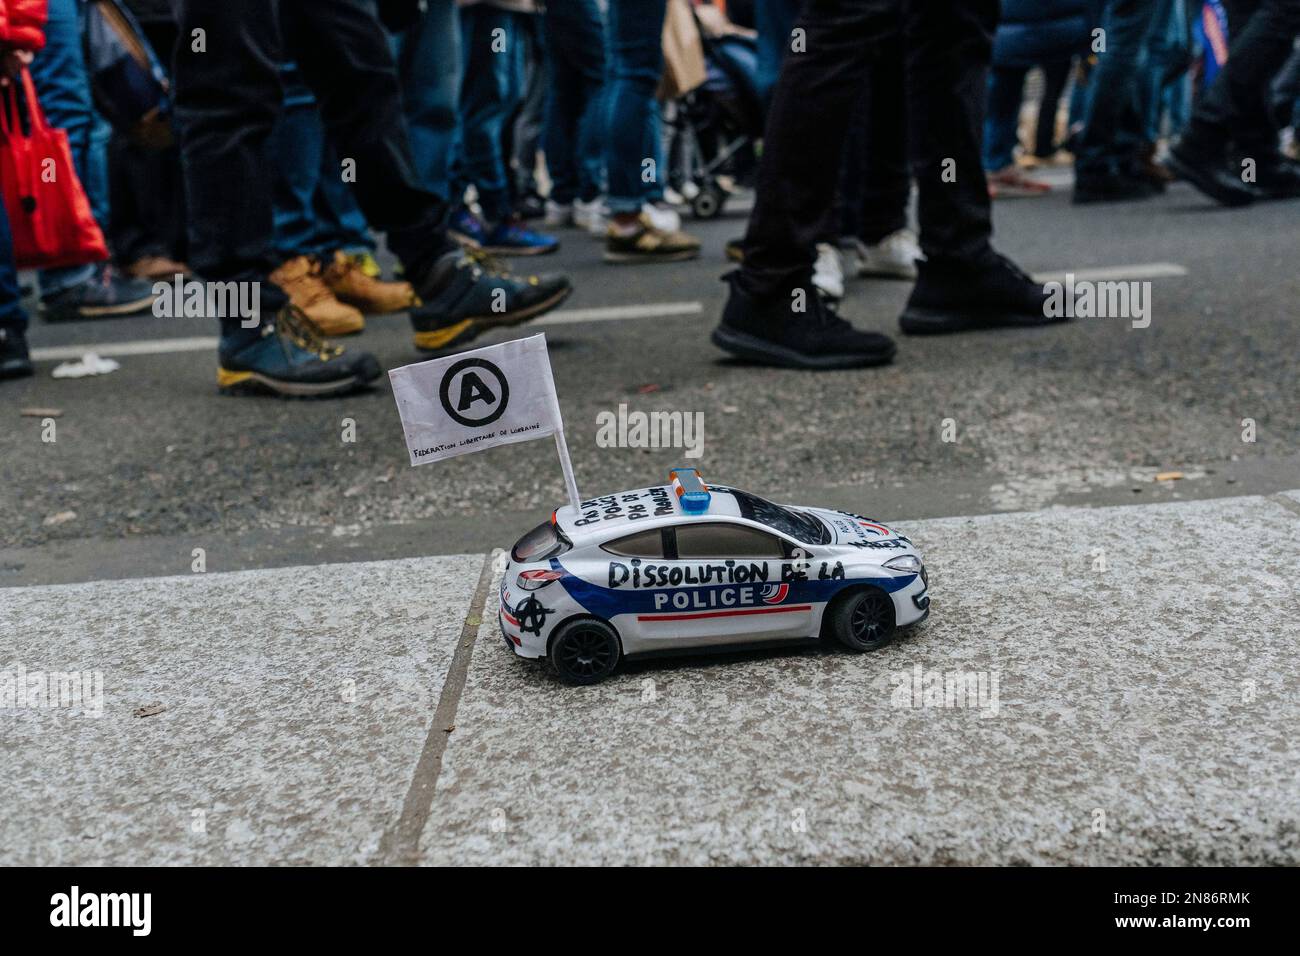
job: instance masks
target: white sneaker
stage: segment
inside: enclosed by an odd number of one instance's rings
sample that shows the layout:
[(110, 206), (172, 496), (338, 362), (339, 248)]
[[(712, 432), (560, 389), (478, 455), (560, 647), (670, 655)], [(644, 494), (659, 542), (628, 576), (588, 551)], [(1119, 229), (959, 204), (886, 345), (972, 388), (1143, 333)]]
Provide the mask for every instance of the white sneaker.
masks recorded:
[(554, 228), (568, 226), (574, 224), (576, 218), (573, 205), (563, 204), (547, 199), (545, 205), (544, 222), (545, 226)]
[(573, 214), (574, 224), (578, 227), (584, 229), (593, 237), (604, 239), (606, 231), (608, 211), (602, 199), (598, 198), (589, 202), (575, 200)]
[(844, 296), (844, 281), (842, 264), (839, 250), (831, 243), (818, 243), (816, 247), (817, 253), (812, 281), (815, 287), (828, 298), (838, 301)]
[(853, 240), (857, 262), (857, 271), (860, 276), (881, 276), (915, 280), (917, 273), (915, 261), (924, 258), (915, 234), (906, 227), (892, 233), (874, 245), (868, 245), (859, 240)]
[(667, 233), (681, 232), (681, 218), (678, 212), (666, 203), (645, 203), (642, 208), (643, 213), (648, 217), (657, 230)]

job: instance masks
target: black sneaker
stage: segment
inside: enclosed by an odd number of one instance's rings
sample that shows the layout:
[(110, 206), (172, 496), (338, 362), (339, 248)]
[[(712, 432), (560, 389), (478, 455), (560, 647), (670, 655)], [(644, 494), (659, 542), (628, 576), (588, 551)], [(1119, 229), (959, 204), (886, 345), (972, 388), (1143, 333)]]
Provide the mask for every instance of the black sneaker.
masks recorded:
[(1129, 201), (1146, 199), (1164, 190), (1158, 187), (1148, 179), (1139, 175), (1119, 172), (1103, 173), (1094, 173), (1077, 171), (1072, 198), (1073, 204), (1086, 204), (1104, 202)]
[(24, 377), (34, 374), (24, 330), (13, 327), (0, 327), (0, 379)]
[(1250, 185), (1242, 181), (1239, 172), (1231, 167), (1222, 151), (1199, 147), (1190, 137), (1185, 137), (1171, 147), (1166, 162), (1167, 167), (1177, 176), (1188, 181), (1202, 193), (1223, 205), (1231, 207), (1247, 205), (1257, 199), (1258, 191)]
[(1280, 153), (1276, 153), (1260, 158), (1257, 164), (1255, 185), (1262, 199), (1290, 199), (1300, 197), (1300, 165)]
[(92, 278), (81, 284), (62, 291), (42, 300), (41, 315), (45, 321), (54, 322), (127, 316), (149, 310), (155, 301), (152, 281), (125, 277), (109, 265), (99, 267)]
[(455, 251), (444, 254), (415, 286), (423, 304), (410, 311), (415, 333), (414, 338), (416, 349), (428, 353), (439, 353), (462, 346), (489, 329), (516, 325), (547, 312), (565, 299), (573, 289), (564, 275), (514, 276), (497, 260), (478, 251)]
[(737, 280), (739, 273), (733, 271), (723, 278), (730, 283), (730, 294), (719, 325), (712, 331), (711, 340), (716, 346), (740, 358), (760, 364), (803, 369), (835, 369), (882, 365), (890, 362), (897, 350), (894, 342), (883, 334), (858, 330), (826, 306), (810, 281), (802, 288), (805, 311), (795, 312), (796, 296), (788, 294), (768, 299), (756, 299), (740, 288)]
[(219, 345), (218, 387), (225, 393), (267, 392), (290, 397), (328, 396), (348, 393), (378, 378), (382, 371), (374, 356), (366, 352), (347, 352), (321, 338), (305, 315), (297, 307), (290, 305), (280, 310), (273, 321), (264, 324), (254, 337), (244, 340), (223, 337)]
[(899, 321), (902, 332), (909, 334), (939, 334), (998, 327), (1039, 326), (1066, 320), (1045, 314), (1048, 294), (1044, 288), (1003, 255), (989, 250), (984, 256), (970, 261), (931, 259), (917, 261), (918, 279)]

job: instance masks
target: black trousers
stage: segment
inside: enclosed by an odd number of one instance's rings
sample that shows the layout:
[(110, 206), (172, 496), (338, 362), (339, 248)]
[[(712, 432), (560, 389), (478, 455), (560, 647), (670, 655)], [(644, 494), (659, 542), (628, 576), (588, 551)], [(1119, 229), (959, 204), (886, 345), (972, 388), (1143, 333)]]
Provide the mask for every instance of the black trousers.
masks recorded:
[(832, 231), (826, 240), (833, 241), (841, 236), (856, 237), (871, 245), (907, 225), (907, 207), (911, 189), (911, 173), (908, 164), (906, 103), (902, 91), (905, 73), (903, 49), (899, 44), (880, 51), (881, 55), (870, 62), (865, 84), (856, 103), (840, 171), (839, 216), (831, 221)]
[(1300, 32), (1300, 0), (1230, 0), (1227, 5), (1231, 43), (1227, 62), (1194, 109), (1189, 132), (1194, 142), (1216, 148), (1232, 143), (1242, 152), (1251, 155), (1270, 155), (1276, 151), (1277, 119), (1272, 108), (1271, 83), (1283, 68), (1291, 53), (1295, 36)]
[[(124, 266), (144, 256), (163, 256), (182, 261), (188, 258), (184, 188), (179, 147), (174, 145), (160, 150), (140, 146), (115, 130), (108, 145), (108, 162), (111, 216), (108, 231), (109, 246), (119, 264)], [(175, 44), (176, 28), (170, 18), (156, 15), (140, 21), (144, 34), (155, 53), (162, 58), (168, 57)]]
[(906, 98), (909, 162), (919, 190), (920, 245), (931, 259), (969, 258), (985, 252), (991, 232), (990, 202), (980, 156), (987, 80), (999, 0), (808, 0), (795, 26), (804, 31), (804, 51), (786, 55), (768, 118), (755, 207), (748, 226), (740, 286), (753, 296), (777, 295), (808, 280), (827, 210), (832, 208), (845, 139), (873, 62), (886, 58), (901, 44), (905, 52), (905, 88), (882, 92)]
[[(180, 128), (189, 219), (190, 264), (199, 276), (216, 280), (263, 280), (276, 263), (272, 254), (272, 176), (265, 145), (282, 107), (279, 64), (292, 58), (319, 101), (325, 124), (341, 158), (355, 162), (355, 195), (371, 226), (386, 232), (388, 244), (414, 279), (444, 250), (451, 248), (446, 233), (447, 202), (423, 188), (413, 167), (396, 72), (387, 34), (378, 19), (375, 0), (173, 0), (180, 32), (173, 59), (177, 124)], [(202, 31), (203, 51), (196, 50), (195, 31)]]

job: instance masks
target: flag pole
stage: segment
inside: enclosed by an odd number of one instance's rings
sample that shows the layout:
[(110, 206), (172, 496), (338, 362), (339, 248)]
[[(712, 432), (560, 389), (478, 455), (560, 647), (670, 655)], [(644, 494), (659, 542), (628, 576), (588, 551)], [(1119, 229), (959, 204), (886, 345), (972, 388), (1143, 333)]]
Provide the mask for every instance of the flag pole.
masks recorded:
[(567, 490), (571, 504), (576, 514), (581, 515), (581, 502), (562, 425), (555, 430), (554, 434), (556, 446), (565, 480)]

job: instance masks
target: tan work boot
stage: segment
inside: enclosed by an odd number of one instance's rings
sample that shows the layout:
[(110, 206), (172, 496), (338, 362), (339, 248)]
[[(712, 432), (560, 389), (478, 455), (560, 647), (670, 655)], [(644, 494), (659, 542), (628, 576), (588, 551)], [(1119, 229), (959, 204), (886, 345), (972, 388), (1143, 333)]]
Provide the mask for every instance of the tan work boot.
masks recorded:
[(270, 280), (283, 289), (294, 306), (298, 307), (322, 335), (334, 337), (360, 333), (366, 324), (362, 313), (350, 305), (340, 302), (324, 279), (322, 265), (319, 260), (305, 256), (298, 256), (285, 262), (270, 275)]
[(356, 259), (340, 251), (336, 251), (332, 262), (323, 273), (324, 282), (339, 300), (356, 307), (368, 314), (380, 314), (407, 310), (419, 304), (419, 300), (410, 283), (403, 281), (385, 281), (369, 276)]

